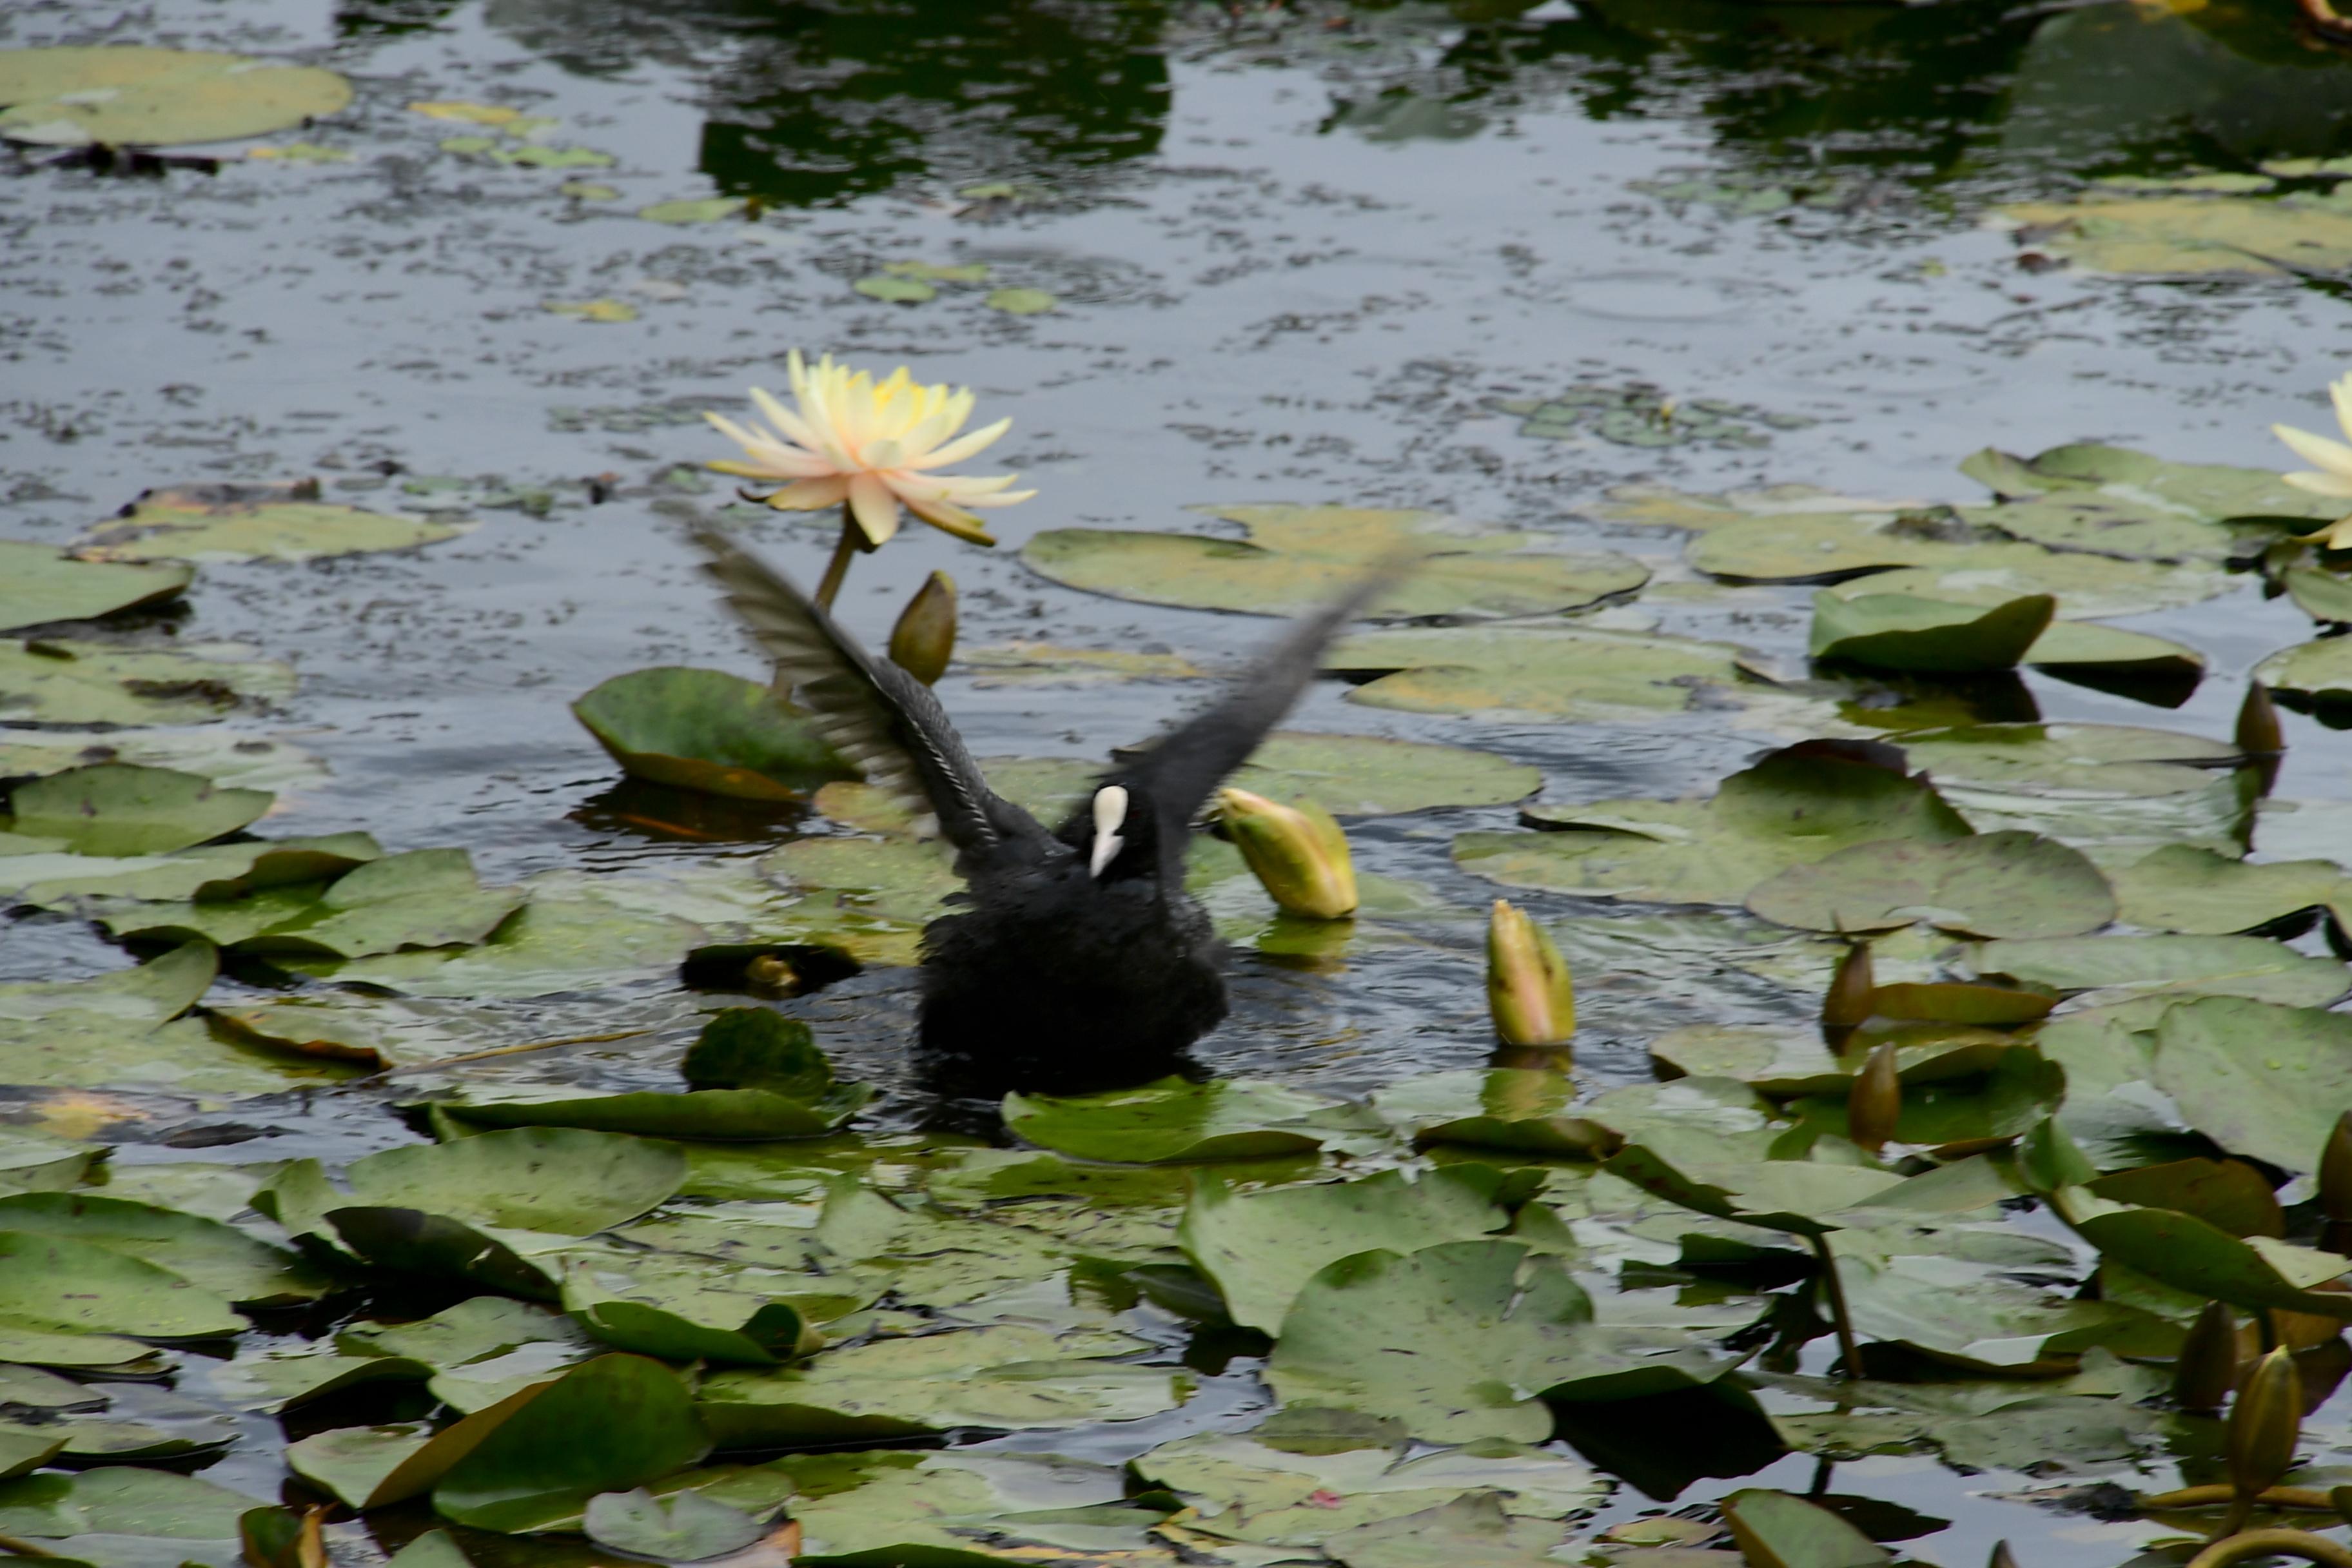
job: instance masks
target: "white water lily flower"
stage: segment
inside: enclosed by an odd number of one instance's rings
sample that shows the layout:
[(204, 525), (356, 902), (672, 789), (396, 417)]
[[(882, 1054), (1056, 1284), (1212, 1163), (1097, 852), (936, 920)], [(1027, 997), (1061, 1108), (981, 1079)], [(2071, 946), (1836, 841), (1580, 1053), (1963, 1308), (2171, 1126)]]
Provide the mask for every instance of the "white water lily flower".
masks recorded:
[[(2314, 469), (2284, 474), (2286, 482), (2312, 493), (2352, 502), (2352, 445), (2291, 426), (2273, 425), (2273, 432), (2298, 456), (2314, 466)], [(2352, 437), (2352, 374), (2347, 374), (2329, 387), (2339, 425), (2347, 437)], [(2352, 514), (2337, 521), (2319, 537), (2329, 549), (2352, 549)]]
[(1009, 418), (952, 439), (971, 414), (971, 390), (916, 384), (905, 365), (878, 384), (867, 372), (854, 373), (825, 355), (811, 369), (795, 349), (787, 363), (797, 413), (760, 387), (749, 394), (771, 426), (747, 427), (713, 412), (704, 415), (709, 423), (745, 449), (749, 461), (716, 460), (706, 465), (715, 470), (753, 479), (782, 481), (782, 487), (761, 499), (778, 510), (815, 510), (845, 502), (868, 550), (886, 542), (898, 529), (900, 505), (946, 532), (985, 546), (995, 542), (969, 509), (1010, 506), (1036, 493), (1009, 490), (1016, 475), (971, 479), (935, 471), (974, 455), (1002, 437), (1011, 425)]

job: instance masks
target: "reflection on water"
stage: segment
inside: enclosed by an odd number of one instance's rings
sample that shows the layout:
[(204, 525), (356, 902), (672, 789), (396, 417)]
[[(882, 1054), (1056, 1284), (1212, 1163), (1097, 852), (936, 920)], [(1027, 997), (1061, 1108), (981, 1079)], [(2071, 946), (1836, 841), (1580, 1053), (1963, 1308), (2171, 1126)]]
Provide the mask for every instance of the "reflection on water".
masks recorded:
[[(1171, 58), (1227, 70), (1272, 66), (1316, 70), (1330, 96), (1316, 128), (1379, 142), (1467, 141), (1507, 128), (1516, 114), (1570, 104), (1592, 121), (1673, 117), (1708, 125), (1734, 163), (1783, 182), (1820, 169), (1877, 172), (1921, 185), (1969, 177), (2013, 189), (2060, 174), (2144, 172), (2338, 151), (2352, 122), (2352, 60), (2298, 36), (2290, 6), (2236, 0), (2110, 4), (2042, 14), (1973, 0), (1937, 5), (1758, 5), (1737, 0), (1463, 0), (1460, 4), (1227, 5), (1038, 0), (981, 7), (952, 0), (889, 5), (695, 0), (650, 6), (611, 0), (488, 0), (486, 19), (522, 46), (583, 75), (617, 75), (647, 59), (690, 70), (708, 100), (699, 165), (725, 190), (786, 205), (822, 205), (897, 186), (1013, 178), (1066, 183), (1158, 150), (1171, 112)], [(446, 0), (347, 0), (346, 29), (395, 30), (430, 24)]]

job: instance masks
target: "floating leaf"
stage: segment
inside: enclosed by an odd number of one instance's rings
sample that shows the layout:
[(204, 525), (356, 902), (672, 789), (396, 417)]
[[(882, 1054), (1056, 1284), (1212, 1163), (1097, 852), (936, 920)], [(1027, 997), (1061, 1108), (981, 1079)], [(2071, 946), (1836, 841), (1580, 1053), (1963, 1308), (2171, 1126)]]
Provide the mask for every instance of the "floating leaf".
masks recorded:
[(76, 554), (88, 560), (140, 562), (164, 559), (205, 563), (263, 560), (299, 561), (408, 549), (456, 537), (463, 530), (446, 522), (368, 511), (346, 505), (299, 499), (286, 487), (216, 484), (146, 490), (119, 519), (92, 527), (76, 547)]
[(2276, 277), (2336, 273), (2352, 266), (2352, 216), (2320, 203), (2294, 199), (2180, 195), (2116, 199), (2087, 195), (2074, 203), (2020, 203), (1996, 209), (2000, 218), (2034, 236), (2035, 246), (2095, 271), (2129, 275)]
[(48, 1192), (0, 1197), (0, 1229), (26, 1234), (69, 1237), (157, 1265), (230, 1301), (252, 1305), (287, 1305), (320, 1297), (331, 1289), (331, 1280), (295, 1255), (218, 1221), (120, 1198), (93, 1194)]
[(2336, 961), (2302, 954), (2274, 942), (2250, 936), (2117, 936), (1988, 942), (1975, 952), (1978, 971), (2068, 992), (2097, 991), (2112, 1001), (2129, 995), (2234, 995), (2294, 1005), (2321, 1005), (2342, 996), (2352, 985), (2352, 972)]
[(228, 645), (173, 651), (124, 650), (110, 644), (43, 640), (21, 643), (0, 641), (0, 718), (16, 723), (141, 725), (198, 723), (218, 719), (245, 703), (263, 703), (292, 695), (296, 682), (291, 668), (273, 661), (220, 657), (247, 651)]
[(678, 1362), (706, 1361), (720, 1364), (772, 1366), (814, 1351), (822, 1342), (793, 1299), (779, 1299), (776, 1291), (799, 1289), (810, 1283), (809, 1277), (728, 1264), (708, 1268), (666, 1267), (657, 1259), (636, 1262), (614, 1259), (607, 1262), (577, 1262), (566, 1270), (561, 1297), (566, 1310), (594, 1339), (621, 1349)]
[(324, 880), (382, 857), (380, 847), (366, 834), (350, 833), (307, 839), (254, 840), (196, 847), (170, 854), (104, 858), (56, 853), (12, 857), (0, 866), (0, 888), (11, 887), (26, 903), (70, 907), (86, 913), (92, 900), (235, 900), (267, 889)]
[[(742, 197), (719, 196), (701, 199), (678, 199), (654, 204), (639, 208), (635, 216), (644, 220), (673, 225), (691, 225), (719, 221), (742, 213), (748, 205)], [(563, 194), (575, 195), (581, 194), (567, 186)]]
[(965, 1565), (1027, 1560), (1051, 1561), (1077, 1552), (1099, 1560), (1160, 1562), (1165, 1548), (1143, 1533), (1164, 1510), (1126, 1505), (1120, 1469), (1045, 1455), (978, 1451), (966, 1447), (926, 1453), (903, 1449), (791, 1455), (706, 1486), (704, 1495), (760, 1512), (787, 1493), (800, 1536), (799, 1559), (814, 1563)]
[(765, 1527), (747, 1513), (689, 1490), (658, 1500), (641, 1488), (630, 1491), (604, 1493), (588, 1500), (583, 1522), (588, 1538), (602, 1545), (637, 1556), (672, 1563), (701, 1561), (737, 1552), (761, 1539)]
[(1133, 1089), (1079, 1097), (1010, 1094), (1003, 1102), (1007, 1130), (1029, 1142), (1076, 1158), (1137, 1163), (1189, 1163), (1267, 1158), (1311, 1152), (1349, 1130), (1333, 1101), (1262, 1079), (1219, 1079), (1197, 1084), (1172, 1078)]
[(628, 1490), (698, 1462), (710, 1444), (695, 1415), (693, 1401), (676, 1374), (654, 1360), (615, 1353), (597, 1358), (567, 1373), (515, 1410), (448, 1469), (433, 1491), (436, 1511), (457, 1523), (510, 1533), (570, 1522), (600, 1493)]
[(582, 1237), (642, 1214), (674, 1193), (685, 1177), (685, 1157), (671, 1144), (604, 1132), (567, 1129), (526, 1128), (488, 1133), (450, 1142), (394, 1148), (363, 1157), (348, 1167), (347, 1182), (358, 1204), (422, 1210), (474, 1223)]
[(547, 312), (600, 323), (624, 323), (635, 321), (640, 313), (635, 305), (607, 297), (585, 301), (542, 300), (540, 307)]
[(1199, 1177), (1178, 1236), (1192, 1264), (1219, 1288), (1234, 1322), (1278, 1334), (1285, 1311), (1310, 1278), (1339, 1258), (1377, 1247), (1401, 1253), (1501, 1230), (1510, 1216), (1493, 1203), (1491, 1184), (1459, 1167), (1448, 1167), (1408, 1183), (1399, 1172), (1386, 1172), (1360, 1181), (1284, 1187), (1240, 1195), (1213, 1176)]
[(1465, 834), (1454, 840), (1454, 858), (1465, 871), (1506, 884), (1668, 902), (1740, 903), (1760, 884), (1790, 867), (1811, 865), (1851, 846), (1897, 840), (1931, 844), (1969, 837), (1968, 827), (1926, 781), (1818, 746), (1786, 749), (1725, 780), (1712, 799), (1667, 802), (1642, 800), (1605, 801), (1583, 806), (1536, 806), (1527, 816), (1562, 831)]
[(1664, 1072), (1677, 1076), (1732, 1078), (1774, 1096), (1844, 1096), (1874, 1044), (1894, 1045), (1898, 1076), (1905, 1084), (1929, 1084), (1971, 1078), (1992, 1069), (2015, 1047), (2010, 1037), (1990, 1029), (1938, 1025), (1873, 1031), (1848, 1041), (1843, 1051), (1831, 1051), (1818, 1032), (1705, 1026), (1675, 1030), (1651, 1042), (1650, 1053)]
[(284, 1463), (293, 1473), (357, 1510), (379, 1504), (376, 1494), (392, 1474), (425, 1447), (433, 1436), (431, 1427), (422, 1423), (400, 1423), (389, 1425), (336, 1427), (318, 1432), (287, 1446)]
[(81, 560), (47, 544), (0, 539), (0, 630), (65, 621), (92, 618), (177, 597), (194, 579), (193, 569), (183, 566), (131, 566)]
[(1824, 592), (1814, 595), (1810, 649), (1812, 657), (1890, 670), (1981, 673), (2015, 668), (2048, 628), (2057, 602), (2048, 595), (2022, 597), (1987, 608), (1888, 594), (1864, 594), (1847, 598)]
[(201, 1339), (238, 1332), (248, 1325), (221, 1297), (160, 1266), (84, 1241), (34, 1232), (0, 1230), (0, 1319), (34, 1329), (66, 1332), (131, 1335), (154, 1339)]
[(2326, 709), (2352, 701), (2352, 637), (2333, 637), (2307, 643), (2273, 654), (2255, 668), (2252, 678), (2289, 704)]
[(2099, 870), (2079, 853), (2052, 840), (2023, 833), (1998, 832), (1942, 842), (1893, 841), (1853, 846), (1812, 862), (1790, 867), (1750, 890), (1746, 902), (1752, 912), (1780, 924), (1829, 932), (1858, 932), (1893, 929), (1919, 921), (1954, 932), (1995, 938), (2042, 938), (2077, 935), (2105, 924), (2116, 915), (2116, 897)]
[(1576, 1105), (1575, 1086), (1566, 1074), (1541, 1068), (1465, 1069), (1409, 1079), (1386, 1086), (1372, 1097), (1377, 1112), (1409, 1134), (1416, 1147), (1444, 1145), (1583, 1159), (1602, 1158), (1622, 1142), (1618, 1132), (1587, 1114), (1591, 1107)]
[(170, 770), (120, 763), (104, 763), (52, 774), (16, 785), (8, 797), (10, 816), (0, 819), (0, 827), (21, 836), (56, 839), (59, 847), (85, 856), (136, 856), (159, 854), (202, 843), (244, 827), (268, 809), (273, 797), (266, 792), (216, 787), (210, 780)]
[(2352, 1104), (2352, 1017), (2315, 1007), (2287, 1007), (2234, 996), (2213, 996), (2168, 1007), (2157, 1027), (2155, 1081), (2178, 1104), (2190, 1125), (2232, 1152), (2259, 1158), (2287, 1171), (2315, 1174), (2340, 1110)]
[(1108, 682), (1204, 679), (1205, 671), (1176, 654), (1078, 648), (1035, 641), (1014, 641), (997, 645), (960, 648), (955, 652), (958, 668), (975, 672), (973, 685), (983, 689), (1003, 686), (1057, 685), (1092, 685)]
[(876, 300), (892, 303), (915, 304), (926, 302), (936, 298), (939, 290), (931, 284), (916, 279), (878, 274), (857, 279), (852, 285), (855, 291)]
[(2347, 910), (2337, 924), (2352, 927), (2352, 880), (2333, 861), (2311, 860), (2248, 863), (2187, 844), (2164, 847), (2109, 877), (2116, 890), (2120, 920), (2153, 931), (2220, 935), (2263, 927), (2315, 908)]
[(525, 902), (520, 889), (481, 889), (465, 851), (458, 849), (411, 851), (367, 861), (329, 882), (256, 888), (243, 895), (175, 904), (98, 901), (90, 909), (117, 936), (143, 941), (207, 940), (235, 951), (333, 958), (358, 958), (408, 950), (457, 947), (480, 942)]
[(1625, 556), (1561, 554), (1538, 534), (1471, 531), (1437, 514), (1418, 511), (1279, 505), (1201, 509), (1245, 527), (1248, 540), (1144, 531), (1068, 529), (1040, 531), (1023, 551), (1023, 562), (1049, 579), (1083, 590), (1142, 602), (1277, 616), (1300, 615), (1330, 600), (1359, 580), (1378, 562), (1407, 549), (1432, 552), (1402, 584), (1380, 598), (1369, 615), (1398, 618), (1444, 615), (1511, 616), (1550, 614), (1636, 589), (1647, 580), (1647, 570)]
[[(0, 1534), (47, 1539), (102, 1535), (173, 1542), (236, 1542), (240, 1515), (254, 1506), (253, 1498), (198, 1479), (161, 1470), (110, 1467), (74, 1476), (46, 1473), (0, 1482)], [(186, 1548), (169, 1548), (183, 1556)]]
[(269, 64), (237, 55), (145, 47), (26, 48), (0, 51), (0, 102), (12, 106), (0, 115), (0, 134), (15, 141), (54, 145), (152, 146), (209, 142), (265, 134), (338, 112), (351, 103), (352, 87), (345, 78), (324, 68)]
[(2077, 1187), (2054, 1194), (2051, 1202), (2061, 1217), (2109, 1259), (2198, 1298), (2223, 1300), (2247, 1310), (2277, 1309), (2343, 1320), (2352, 1319), (2352, 1294), (2316, 1291), (2309, 1288), (2340, 1278), (2352, 1264), (2341, 1256), (2295, 1246), (2266, 1237), (2240, 1238), (2193, 1215), (2171, 1210), (2112, 1203)]
[(2294, 604), (2315, 620), (2335, 625), (2352, 623), (2352, 581), (2338, 574), (2307, 566), (2289, 566), (2282, 575), (2282, 583)]
[(1345, 638), (1323, 656), (1323, 668), (1366, 679), (1348, 693), (1353, 702), (1414, 711), (1624, 720), (1687, 710), (1707, 699), (1730, 697), (1743, 681), (1738, 649), (1731, 645), (1571, 626), (1421, 628), (1371, 633)]
[(827, 780), (856, 777), (856, 773), (811, 729), (805, 716), (782, 705), (769, 686), (719, 671), (669, 667), (632, 672), (603, 682), (572, 704), (572, 711), (626, 773), (657, 783), (751, 800), (793, 800)]
[(1750, 1568), (1879, 1568), (1892, 1561), (1891, 1555), (1840, 1515), (1811, 1502), (1769, 1489), (1748, 1489), (1732, 1493), (1723, 1503), (1723, 1515)]
[(716, 1089), (686, 1093), (642, 1092), (583, 1097), (562, 1089), (518, 1089), (439, 1103), (437, 1109), (465, 1123), (493, 1128), (543, 1127), (581, 1128), (661, 1138), (736, 1141), (765, 1141), (819, 1137), (840, 1129), (871, 1095), (865, 1085), (841, 1085), (812, 1102), (760, 1089)]
[(2144, 683), (2194, 680), (2202, 676), (2207, 661), (2199, 650), (2151, 635), (2082, 621), (2054, 621), (2027, 651), (2023, 662), (2087, 683), (2087, 672), (2100, 672), (2122, 680)]
[(989, 308), (1009, 315), (1028, 316), (1049, 312), (1056, 309), (1059, 303), (1057, 297), (1047, 291), (1033, 288), (1014, 287), (992, 290), (982, 302)]

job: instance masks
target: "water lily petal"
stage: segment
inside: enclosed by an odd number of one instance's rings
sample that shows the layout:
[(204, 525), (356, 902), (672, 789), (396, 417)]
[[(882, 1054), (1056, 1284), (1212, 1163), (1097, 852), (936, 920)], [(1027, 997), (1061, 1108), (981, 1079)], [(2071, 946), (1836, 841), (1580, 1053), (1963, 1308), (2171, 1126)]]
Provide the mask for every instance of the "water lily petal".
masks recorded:
[(815, 430), (800, 415), (790, 409), (762, 388), (750, 388), (750, 396), (768, 420), (782, 437), (804, 448), (814, 451), (821, 444)]
[(2273, 425), (2273, 433), (2302, 458), (2327, 474), (2352, 479), (2352, 446), (2291, 426)]
[(2352, 499), (2352, 477), (2308, 471), (2299, 471), (2283, 475), (2284, 482), (2305, 490), (2320, 495)]
[(2329, 385), (2330, 395), (2341, 427), (2348, 437), (2352, 437), (2352, 373), (2348, 373)]
[(950, 503), (933, 498), (904, 497), (908, 508), (925, 521), (966, 542), (992, 547), (997, 542), (975, 517)]
[(816, 510), (840, 504), (849, 494), (850, 479), (838, 474), (799, 479), (780, 489), (764, 498), (764, 504), (777, 510)]
[(895, 534), (899, 523), (898, 498), (878, 475), (861, 472), (847, 479), (846, 490), (852, 516), (871, 546), (879, 546)]
[(961, 461), (976, 454), (1001, 437), (1009, 430), (1012, 422), (1009, 417), (969, 433), (929, 453), (909, 458), (904, 466), (911, 468), (928, 469)]

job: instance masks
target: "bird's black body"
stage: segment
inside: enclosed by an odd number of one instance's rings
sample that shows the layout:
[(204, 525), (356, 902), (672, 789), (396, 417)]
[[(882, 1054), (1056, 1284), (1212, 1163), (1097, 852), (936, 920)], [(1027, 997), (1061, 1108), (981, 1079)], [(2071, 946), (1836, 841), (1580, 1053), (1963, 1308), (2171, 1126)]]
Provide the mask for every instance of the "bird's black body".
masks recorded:
[[(1222, 942), (1182, 885), (1191, 825), (1218, 784), (1247, 758), (1311, 679), (1322, 647), (1394, 574), (1378, 573), (1307, 618), (1219, 702), (1103, 776), (1089, 799), (1053, 831), (991, 791), (931, 691), (891, 662), (868, 656), (796, 586), (708, 529), (697, 533), (710, 572), (827, 741), (881, 787), (918, 811), (953, 847), (967, 887), (956, 908), (925, 931), (920, 1031), (923, 1051), (966, 1082), (1071, 1090), (1118, 1086), (1163, 1075), (1226, 1014)], [(1108, 831), (1098, 803), (1116, 795)]]

